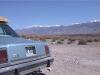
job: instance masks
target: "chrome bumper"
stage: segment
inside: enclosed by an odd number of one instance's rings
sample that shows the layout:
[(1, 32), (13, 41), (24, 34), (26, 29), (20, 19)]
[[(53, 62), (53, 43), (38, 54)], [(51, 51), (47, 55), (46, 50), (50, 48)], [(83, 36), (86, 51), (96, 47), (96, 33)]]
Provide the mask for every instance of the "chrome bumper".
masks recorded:
[(14, 75), (12, 74), (16, 75), (20, 75), (21, 72), (31, 69), (34, 71), (36, 71), (41, 68), (50, 67), (50, 66), (53, 62), (55, 60), (51, 57), (46, 57), (48, 58), (44, 58), (39, 60), (28, 62), (15, 65), (2, 68), (0, 68), (0, 75), (12, 75), (10, 74)]

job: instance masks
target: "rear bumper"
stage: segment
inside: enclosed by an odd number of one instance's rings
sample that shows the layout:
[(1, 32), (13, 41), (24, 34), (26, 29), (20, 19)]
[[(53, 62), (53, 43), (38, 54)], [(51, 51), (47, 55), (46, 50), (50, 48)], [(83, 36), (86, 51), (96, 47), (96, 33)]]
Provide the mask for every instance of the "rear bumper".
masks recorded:
[(38, 60), (25, 63), (19, 64), (13, 66), (5, 67), (0, 69), (0, 75), (9, 75), (13, 74), (18, 75), (22, 75), (19, 73), (24, 73), (22, 72), (29, 70), (36, 71), (42, 68), (49, 67), (51, 67), (49, 66), (53, 63), (54, 59), (52, 57), (48, 57), (46, 58), (45, 58)]

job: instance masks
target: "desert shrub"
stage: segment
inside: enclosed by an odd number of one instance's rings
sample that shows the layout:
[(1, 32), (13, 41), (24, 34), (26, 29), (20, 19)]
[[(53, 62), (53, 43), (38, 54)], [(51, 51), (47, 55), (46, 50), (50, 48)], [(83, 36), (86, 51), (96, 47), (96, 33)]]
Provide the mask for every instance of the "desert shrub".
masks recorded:
[(92, 40), (87, 40), (87, 42), (91, 42), (90, 43), (94, 41)]
[(47, 40), (43, 38), (40, 38), (38, 39), (45, 42)]
[(64, 41), (66, 39), (63, 38), (61, 39), (60, 40), (60, 41)]
[(87, 43), (87, 41), (85, 40), (79, 40), (78, 43), (78, 45), (86, 45)]
[(68, 39), (68, 41), (75, 41), (75, 39)]
[(68, 40), (67, 44), (71, 44), (76, 40), (74, 39), (68, 39)]
[(59, 40), (58, 42), (57, 40), (57, 44), (63, 44), (63, 42)]
[(46, 42), (46, 39), (45, 39), (40, 40)]
[(99, 40), (98, 39), (94, 39), (94, 42), (99, 42)]
[(26, 38), (26, 36), (25, 35), (21, 35), (22, 38)]
[(56, 40), (54, 39), (52, 39), (51, 42), (56, 42)]

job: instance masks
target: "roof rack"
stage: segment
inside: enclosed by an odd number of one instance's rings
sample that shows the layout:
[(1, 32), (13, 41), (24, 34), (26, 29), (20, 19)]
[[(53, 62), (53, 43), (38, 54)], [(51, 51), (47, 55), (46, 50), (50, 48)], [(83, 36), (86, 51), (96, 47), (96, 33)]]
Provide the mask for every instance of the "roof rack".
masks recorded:
[(8, 23), (8, 19), (2, 16), (0, 16), (0, 23)]

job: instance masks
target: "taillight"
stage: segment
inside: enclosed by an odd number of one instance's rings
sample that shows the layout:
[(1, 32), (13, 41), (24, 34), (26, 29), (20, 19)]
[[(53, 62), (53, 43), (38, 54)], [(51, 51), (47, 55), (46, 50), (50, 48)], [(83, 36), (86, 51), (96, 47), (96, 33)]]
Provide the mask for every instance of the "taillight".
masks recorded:
[(45, 51), (47, 56), (50, 52), (49, 53), (49, 49), (48, 45), (45, 45)]
[(8, 60), (7, 53), (6, 49), (4, 49), (0, 48), (0, 64), (7, 63)]

